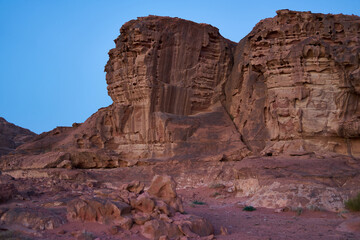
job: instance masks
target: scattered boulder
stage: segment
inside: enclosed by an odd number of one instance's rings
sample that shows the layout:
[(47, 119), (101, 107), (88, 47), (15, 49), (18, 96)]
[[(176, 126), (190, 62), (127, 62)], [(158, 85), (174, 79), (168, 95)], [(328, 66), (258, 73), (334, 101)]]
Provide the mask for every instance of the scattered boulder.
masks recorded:
[(137, 198), (132, 200), (131, 202), (131, 206), (136, 209), (141, 211), (142, 212), (147, 213), (152, 213), (155, 207), (155, 201), (148, 196), (148, 194), (142, 194), (137, 197)]
[(171, 223), (167, 223), (161, 220), (155, 219), (145, 223), (142, 227), (141, 232), (143, 236), (149, 239), (153, 240), (157, 240), (161, 237), (163, 236), (167, 236), (170, 238), (177, 238), (183, 235), (177, 225)]
[(214, 233), (214, 229), (211, 223), (205, 219), (201, 217), (193, 215), (181, 215), (177, 214), (174, 219), (174, 223), (178, 225), (181, 230), (184, 234), (186, 236), (190, 237), (199, 236), (203, 237), (204, 236), (208, 236)]
[(126, 230), (130, 230), (133, 225), (133, 219), (129, 217), (123, 217), (123, 218), (115, 222), (123, 229)]
[[(94, 198), (86, 197), (75, 199), (69, 202), (67, 206), (67, 215), (69, 220), (77, 220), (110, 224), (114, 225), (109, 231), (113, 234), (117, 234), (120, 228), (124, 230), (130, 230), (134, 224), (141, 225), (141, 232), (143, 236), (149, 239), (154, 239), (179, 238), (185, 236), (191, 237), (208, 236), (213, 233), (213, 228), (211, 224), (203, 218), (192, 215), (182, 214), (183, 210), (183, 206), (181, 201), (176, 192), (176, 182), (169, 176), (162, 176), (156, 175), (153, 179), (148, 191), (141, 193), (144, 188), (143, 183), (138, 182), (134, 182), (127, 184), (111, 194), (104, 190), (97, 192), (97, 197)], [(120, 198), (115, 198), (121, 195), (124, 201), (119, 201)], [(110, 195), (113, 199), (109, 200)], [(125, 194), (126, 190), (129, 194)], [(126, 200), (130, 205), (125, 202)]]
[(144, 183), (143, 183), (139, 181), (134, 181), (132, 182), (128, 184), (127, 183), (125, 189), (129, 191), (129, 192), (133, 192), (134, 193), (139, 194), (143, 192), (145, 186)]
[(148, 190), (147, 191), (150, 195), (162, 200), (175, 210), (175, 211), (184, 212), (182, 203), (181, 199), (177, 196), (176, 189), (176, 183), (171, 176), (164, 176), (156, 175), (152, 180), (151, 184)]
[(130, 213), (131, 209), (129, 205), (123, 202), (116, 202), (102, 199), (98, 198), (88, 199), (75, 199), (70, 202), (67, 207), (68, 217), (70, 219), (77, 219), (82, 221), (86, 221), (104, 223), (116, 219), (122, 219), (122, 215)]

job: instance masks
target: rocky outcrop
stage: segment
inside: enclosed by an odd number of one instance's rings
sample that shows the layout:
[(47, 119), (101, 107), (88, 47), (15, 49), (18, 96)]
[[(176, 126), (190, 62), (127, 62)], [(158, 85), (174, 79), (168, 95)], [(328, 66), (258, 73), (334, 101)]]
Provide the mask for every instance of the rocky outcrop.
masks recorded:
[(68, 221), (79, 220), (85, 222), (97, 222), (102, 224), (113, 225), (122, 229), (127, 230), (131, 229), (134, 225), (141, 225), (141, 232), (144, 237), (156, 240), (163, 236), (167, 236), (171, 239), (176, 239), (184, 236), (197, 238), (200, 236), (208, 236), (214, 233), (213, 226), (205, 219), (198, 216), (187, 214), (183, 214), (183, 206), (181, 201), (176, 192), (176, 182), (169, 176), (162, 176), (156, 175), (152, 181), (148, 191), (141, 194), (139, 194), (125, 190), (134, 185), (134, 183), (127, 184), (118, 194), (123, 197), (110, 200), (106, 194), (102, 193), (101, 197), (96, 198), (82, 197), (69, 202), (67, 208)]
[(11, 123), (7, 122), (4, 118), (0, 117), (0, 156), (8, 153), (12, 151), (17, 147), (24, 143), (29, 141), (34, 138), (36, 134), (26, 129), (17, 126)]
[(250, 34), (238, 44), (234, 55), (235, 61), (231, 77), (227, 81), (225, 91), (227, 108), (244, 140), (249, 148), (256, 153), (261, 151), (265, 154), (278, 154), (282, 153), (314, 151), (321, 152), (333, 152), (359, 156), (360, 116), (359, 92), (360, 76), (359, 60), (360, 46), (360, 18), (356, 16), (313, 14), (309, 12), (297, 12), (286, 10), (279, 10), (276, 17), (263, 20), (257, 24)]
[(360, 157), (359, 51), (360, 18), (356, 16), (313, 14), (309, 12), (299, 12), (280, 10), (275, 17), (263, 20), (255, 26), (251, 33), (237, 44), (222, 37), (216, 28), (206, 24), (200, 24), (176, 18), (150, 16), (130, 21), (121, 28), (121, 35), (115, 40), (116, 48), (109, 50), (109, 60), (105, 67), (108, 92), (114, 103), (108, 107), (100, 109), (82, 124), (74, 124), (72, 128), (59, 127), (47, 133), (43, 133), (31, 142), (20, 146), (12, 157), (3, 157), (0, 165), (1, 169), (28, 168), (108, 168), (150, 164), (157, 161), (182, 160), (189, 159), (195, 160), (218, 161), (240, 160), (249, 155), (276, 155), (280, 154), (301, 155), (316, 152), (319, 156), (330, 152)]
[[(115, 41), (116, 47), (109, 52), (109, 60), (105, 68), (109, 94), (113, 100), (113, 104), (106, 108), (101, 109), (82, 124), (74, 124), (72, 128), (60, 127), (40, 135), (32, 142), (20, 147), (17, 155), (2, 161), (3, 169), (11, 169), (18, 165), (22, 168), (55, 167), (59, 166), (81, 168), (116, 167), (132, 165), (138, 160), (144, 159), (197, 158), (216, 155), (219, 159), (230, 160), (240, 159), (250, 153), (241, 140), (241, 136), (221, 103), (223, 96), (223, 87), (231, 72), (233, 61), (232, 52), (236, 44), (222, 37), (217, 28), (204, 24), (200, 24), (175, 18), (150, 16), (128, 22), (121, 29), (121, 34)], [(42, 163), (36, 164), (29, 158), (29, 154), (40, 154), (44, 156)], [(40, 162), (36, 156), (33, 161)]]

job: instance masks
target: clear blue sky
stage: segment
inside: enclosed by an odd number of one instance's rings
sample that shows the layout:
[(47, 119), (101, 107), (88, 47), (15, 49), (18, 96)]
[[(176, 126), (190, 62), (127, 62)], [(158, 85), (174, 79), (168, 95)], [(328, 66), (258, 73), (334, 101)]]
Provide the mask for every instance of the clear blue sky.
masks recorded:
[(179, 1), (133, 0), (100, 0), (0, 0), (0, 115), (9, 121), (38, 133), (51, 130), (57, 126), (70, 126), (74, 122), (83, 122), (99, 108), (108, 106), (112, 101), (107, 94), (104, 67), (108, 58), (107, 52), (114, 47), (113, 39), (118, 36), (120, 27), (126, 22), (139, 16), (156, 15), (178, 17), (198, 22), (208, 23), (219, 28), (222, 35), (231, 40), (237, 42), (249, 32), (259, 20), (276, 15), (275, 11), (279, 9), (286, 9), (327, 13), (339, 13), (360, 15), (360, 0), (320, 0), (275, 1), (267, 0), (243, 1), (183, 0)]

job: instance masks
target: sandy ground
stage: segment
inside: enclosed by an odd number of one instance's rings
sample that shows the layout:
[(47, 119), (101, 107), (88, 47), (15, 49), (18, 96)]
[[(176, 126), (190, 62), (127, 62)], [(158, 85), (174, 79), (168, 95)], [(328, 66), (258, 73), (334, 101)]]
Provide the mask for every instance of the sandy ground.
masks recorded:
[[(195, 189), (180, 190), (179, 192), (184, 198), (185, 211), (194, 214), (207, 218), (214, 225), (216, 239), (236, 240), (240, 239), (249, 240), (272, 240), (291, 239), (295, 240), (312, 239), (332, 239), (337, 240), (344, 239), (360, 239), (360, 232), (343, 232), (337, 230), (338, 226), (349, 218), (359, 217), (360, 214), (342, 214), (330, 212), (308, 210), (296, 211), (291, 210), (278, 212), (281, 209), (274, 209), (258, 208), (253, 212), (243, 211), (244, 206), (239, 198), (236, 198), (220, 189), (199, 188)], [(221, 235), (221, 228), (226, 229), (229, 235)], [(204, 205), (194, 204), (194, 201), (205, 203)]]
[[(254, 212), (243, 211), (242, 198), (237, 198), (231, 193), (226, 192), (225, 189), (213, 188), (182, 189), (177, 192), (182, 196), (185, 212), (201, 216), (207, 219), (213, 224), (215, 231), (214, 239), (225, 240), (300, 240), (308, 239), (345, 240), (360, 240), (360, 221), (358, 231), (345, 232), (340, 230), (340, 225), (349, 219), (360, 217), (360, 213), (338, 213), (322, 211), (317, 211), (305, 209), (299, 210), (287, 210), (277, 209), (257, 208)], [(79, 235), (85, 232), (100, 240), (126, 239), (139, 240), (147, 239), (141, 236), (139, 226), (134, 227), (130, 230), (126, 231), (119, 231), (117, 234), (111, 233), (111, 226), (94, 223), (71, 222), (53, 230), (43, 232), (41, 239), (86, 239)]]
[[(185, 211), (205, 218), (211, 222), (215, 230), (214, 239), (235, 240), (241, 239), (248, 240), (289, 240), (317, 239), (336, 240), (360, 240), (360, 213), (340, 213), (302, 209), (277, 209), (257, 208), (254, 212), (243, 211), (245, 199), (235, 197), (235, 193), (229, 193), (227, 189), (220, 186), (179, 189), (178, 194), (182, 198)], [(131, 229), (114, 231), (113, 226), (99, 223), (69, 222), (55, 229), (36, 232), (21, 226), (12, 226), (0, 225), (0, 239), (85, 239), (110, 240), (121, 239), (142, 240), (146, 239), (140, 233), (140, 226), (135, 226)], [(63, 197), (69, 200), (84, 193), (93, 191), (92, 187), (82, 188), (78, 191), (65, 190), (54, 192), (54, 187), (49, 186), (49, 191), (39, 183), (44, 191), (43, 194), (34, 195), (28, 200), (12, 200), (8, 203), (1, 204), (1, 208), (12, 208), (21, 207), (25, 208), (38, 207), (50, 202), (54, 203)], [(25, 234), (29, 238), (18, 238), (13, 234), (15, 230)], [(66, 213), (66, 205), (56, 207)], [(24, 182), (24, 187), (29, 188), (26, 184), (36, 186), (36, 183)], [(349, 227), (346, 223), (355, 219), (355, 223)], [(48, 181), (44, 179), (44, 184)]]

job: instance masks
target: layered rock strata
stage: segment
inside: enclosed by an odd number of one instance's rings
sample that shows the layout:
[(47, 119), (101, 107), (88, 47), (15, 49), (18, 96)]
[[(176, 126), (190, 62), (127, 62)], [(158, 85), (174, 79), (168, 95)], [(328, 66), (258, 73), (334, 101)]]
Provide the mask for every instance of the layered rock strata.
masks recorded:
[(309, 12), (295, 12), (281, 9), (275, 17), (263, 20), (256, 25), (252, 32), (237, 44), (223, 38), (217, 29), (209, 25), (196, 23), (176, 18), (149, 16), (128, 22), (120, 30), (121, 34), (115, 41), (116, 47), (109, 52), (109, 60), (105, 68), (109, 94), (114, 103), (108, 107), (101, 109), (82, 124), (74, 124), (72, 128), (59, 127), (50, 132), (39, 135), (34, 141), (20, 146), (13, 155), (5, 157), (1, 162), (1, 169), (26, 168), (60, 167), (90, 168), (132, 166), (143, 160), (196, 159), (239, 160), (251, 154), (275, 155), (280, 154), (302, 155), (311, 152), (321, 154), (332, 152), (360, 157), (360, 107), (359, 102), (360, 70), (359, 65), (360, 18), (356, 16), (313, 14)]
[(313, 14), (309, 12), (295, 12), (287, 10), (277, 11), (276, 17), (263, 20), (257, 24), (250, 34), (239, 43), (234, 54), (235, 62), (231, 76), (226, 83), (226, 106), (247, 145), (254, 152), (262, 151), (267, 154), (273, 154), (310, 151), (334, 152), (356, 156), (360, 156), (360, 124), (360, 106), (359, 102), (360, 70), (360, 18), (356, 16)]

